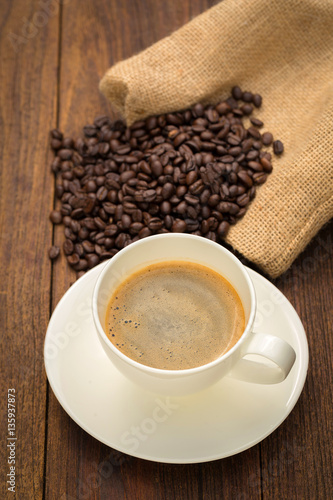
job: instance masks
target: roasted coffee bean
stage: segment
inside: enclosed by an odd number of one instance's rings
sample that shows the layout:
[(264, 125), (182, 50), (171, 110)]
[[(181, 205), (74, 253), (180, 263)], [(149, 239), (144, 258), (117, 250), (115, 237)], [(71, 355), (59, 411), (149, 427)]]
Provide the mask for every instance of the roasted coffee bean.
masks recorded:
[(157, 217), (152, 217), (148, 223), (148, 228), (153, 231), (155, 232), (159, 230), (163, 227), (163, 224), (162, 220)]
[(261, 135), (257, 128), (252, 126), (250, 126), (247, 131), (248, 131), (248, 135), (249, 134), (254, 138), (260, 140), (261, 136)]
[(57, 154), (61, 160), (70, 160), (72, 156), (73, 152), (71, 149), (60, 149)]
[(241, 110), (244, 114), (245, 115), (249, 115), (251, 114), (253, 110), (253, 106), (251, 104), (247, 103), (248, 104), (245, 104), (240, 108)]
[(244, 91), (242, 95), (242, 99), (244, 102), (248, 102), (248, 103), (252, 102), (253, 96), (254, 95), (250, 92), (246, 91)]
[(92, 243), (88, 240), (84, 240), (82, 243), (82, 246), (84, 250), (86, 253), (90, 253), (94, 252), (94, 244)]
[(259, 154), (257, 150), (251, 150), (247, 153), (246, 158), (247, 160), (251, 161), (257, 159), (259, 156)]
[(248, 163), (248, 167), (255, 171), (262, 171), (264, 168), (261, 162), (260, 163), (255, 161), (249, 161)]
[(99, 264), (100, 260), (100, 258), (97, 254), (93, 253), (86, 255), (86, 259), (89, 270), (90, 269), (94, 267)]
[(232, 95), (234, 99), (238, 100), (242, 99), (243, 93), (239, 86), (234, 86), (231, 91)]
[(190, 194), (186, 194), (184, 197), (184, 199), (189, 205), (193, 205), (195, 206), (199, 204), (200, 202), (199, 198), (198, 198), (195, 196)]
[(166, 200), (170, 198), (174, 193), (175, 188), (173, 184), (169, 182), (165, 184), (164, 183), (161, 194), (163, 199)]
[(221, 239), (223, 239), (229, 231), (230, 225), (227, 221), (222, 221), (219, 225), (217, 231), (218, 234)]
[(96, 194), (96, 198), (100, 201), (104, 201), (106, 198), (108, 194), (108, 190), (102, 185), (98, 190)]
[(62, 217), (62, 213), (60, 211), (56, 210), (52, 210), (50, 214), (50, 219), (53, 224), (59, 224), (61, 223), (63, 218)]
[[(78, 255), (74, 253), (69, 255), (68, 254), (67, 259), (68, 263), (72, 266), (76, 266), (80, 261), (80, 259)], [(81, 269), (75, 269), (78, 270), (83, 270)]]
[(268, 173), (270, 173), (271, 172), (273, 167), (272, 166), (271, 162), (265, 157), (264, 157), (260, 159), (260, 162), (263, 167), (263, 170)]
[(60, 248), (57, 246), (53, 245), (49, 250), (49, 257), (51, 260), (55, 260), (60, 254)]
[(156, 160), (152, 162), (150, 166), (151, 168), (152, 173), (155, 177), (159, 177), (163, 172), (163, 168), (162, 163), (158, 160)]
[(252, 98), (252, 101), (255, 107), (259, 108), (260, 107), (262, 103), (262, 99), (261, 95), (257, 94), (254, 94)]
[(220, 201), (220, 196), (217, 194), (212, 194), (208, 200), (208, 205), (211, 207), (216, 207)]
[(270, 145), (273, 141), (273, 135), (269, 132), (264, 132), (261, 137), (262, 143), (267, 146)]
[(236, 198), (236, 202), (240, 207), (244, 207), (249, 204), (250, 199), (248, 195), (246, 194), (242, 194)]
[(115, 242), (114, 238), (105, 238), (104, 245), (107, 250), (109, 250), (113, 248)]
[(142, 229), (144, 228), (144, 224), (141, 222), (133, 222), (130, 227), (129, 230), (130, 234), (134, 235), (138, 234), (141, 230)]
[(252, 124), (253, 125), (259, 128), (263, 126), (265, 124), (262, 121), (256, 118), (251, 118), (250, 120)]
[(198, 179), (198, 180), (191, 185), (190, 184), (189, 191), (194, 195), (198, 195), (202, 193), (205, 187), (203, 182), (202, 179)]
[(77, 254), (73, 254), (73, 255), (68, 257), (68, 262), (69, 260), (70, 265), (72, 265), (75, 271), (83, 271), (87, 270), (88, 266), (87, 260), (85, 259), (79, 259), (78, 263), (77, 261), (74, 265), (72, 257)]
[(172, 232), (182, 233), (186, 231), (187, 229), (187, 225), (185, 221), (186, 220), (179, 219), (175, 219), (175, 220), (171, 228)]
[(85, 253), (83, 247), (81, 243), (76, 243), (74, 246), (74, 252), (78, 255), (79, 255), (80, 258), (84, 256)]
[(61, 184), (57, 184), (55, 188), (55, 194), (58, 199), (62, 199), (61, 198), (64, 193), (64, 189), (62, 185)]
[(166, 215), (171, 213), (172, 207), (169, 201), (165, 200), (160, 204), (160, 206), (159, 208), (162, 215)]
[(126, 233), (122, 232), (116, 237), (115, 242), (115, 246), (119, 249), (120, 249), (124, 248), (127, 238), (128, 235)]
[(133, 211), (131, 215), (133, 222), (141, 222), (143, 217), (142, 215), (142, 211), (139, 209), (137, 209)]
[[(93, 124), (84, 127), (84, 137), (73, 140), (55, 129), (51, 134), (51, 146), (55, 152), (56, 157), (51, 166), (56, 178), (56, 197), (61, 201), (61, 207), (51, 212), (50, 219), (54, 224), (64, 223), (65, 229), (64, 251), (69, 263), (80, 275), (103, 260), (111, 257), (133, 241), (155, 234), (170, 232), (187, 232), (204, 236), (212, 240), (222, 242), (230, 226), (245, 214), (248, 205), (255, 195), (257, 185), (263, 183), (272, 169), (271, 155), (261, 148), (273, 142), (273, 136), (268, 131), (261, 135), (258, 129), (264, 126), (260, 118), (252, 117), (253, 106), (260, 107), (262, 97), (234, 86), (232, 90), (232, 96), (214, 106), (197, 104), (188, 110), (149, 117), (128, 127), (121, 121), (113, 122), (106, 116), (98, 117)], [(274, 154), (282, 154), (283, 148), (281, 141), (274, 141)], [(243, 122), (244, 116), (250, 116), (251, 127), (245, 126)]]
[(54, 128), (56, 129), (52, 129), (50, 132), (51, 139), (57, 139), (61, 141), (62, 141), (63, 137), (63, 133), (58, 129)]
[(253, 183), (253, 182), (249, 174), (244, 171), (240, 171), (237, 175), (240, 180), (249, 188), (252, 187)]
[(74, 250), (74, 244), (72, 240), (67, 238), (63, 244), (63, 250), (65, 254), (67, 256), (72, 254)]
[(127, 214), (123, 214), (121, 218), (122, 226), (123, 229), (129, 229), (132, 223), (132, 221), (131, 217)]
[(258, 172), (253, 175), (253, 180), (255, 184), (263, 184), (267, 179), (267, 174), (264, 172)]
[(90, 233), (87, 227), (81, 227), (80, 232), (79, 230), (78, 237), (81, 239), (79, 240), (84, 240), (88, 238)]
[(283, 153), (284, 149), (283, 143), (279, 140), (275, 140), (273, 143), (273, 150), (276, 155), (281, 155)]
[(147, 237), (151, 235), (152, 235), (152, 231), (147, 227), (143, 227), (139, 232), (138, 235), (140, 239)]

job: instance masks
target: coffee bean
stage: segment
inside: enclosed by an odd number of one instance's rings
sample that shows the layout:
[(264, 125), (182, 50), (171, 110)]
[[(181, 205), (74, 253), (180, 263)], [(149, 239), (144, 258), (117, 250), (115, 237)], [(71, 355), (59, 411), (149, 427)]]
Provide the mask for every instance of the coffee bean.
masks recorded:
[(248, 134), (249, 134), (254, 138), (260, 140), (261, 136), (260, 132), (258, 131), (256, 127), (250, 126), (248, 129)]
[(208, 205), (211, 207), (216, 207), (220, 201), (220, 196), (217, 194), (212, 194), (208, 200)]
[(226, 102), (222, 102), (218, 104), (217, 104), (216, 108), (215, 108), (217, 112), (221, 115), (226, 115), (229, 111), (230, 113), (231, 109), (230, 105)]
[(60, 224), (62, 221), (62, 213), (60, 211), (56, 210), (52, 210), (50, 214), (50, 219), (53, 224)]
[(57, 154), (58, 154), (58, 157), (62, 160), (70, 160), (72, 156), (73, 152), (71, 149), (60, 149)]
[(76, 243), (74, 246), (74, 252), (78, 255), (79, 255), (80, 258), (84, 256), (85, 253), (83, 247), (81, 243)]
[(223, 239), (229, 231), (230, 225), (227, 221), (222, 221), (219, 225), (217, 229), (217, 232), (220, 238)]
[(236, 202), (240, 207), (244, 207), (249, 203), (250, 199), (248, 195), (246, 194), (242, 194), (236, 198)]
[(190, 194), (186, 194), (184, 197), (185, 200), (188, 204), (196, 206), (200, 203), (199, 197), (198, 199), (196, 196)]
[(248, 167), (255, 171), (262, 171), (264, 168), (262, 164), (256, 161), (249, 161), (248, 163)]
[(260, 107), (262, 103), (262, 99), (261, 95), (257, 94), (254, 94), (252, 98), (252, 101), (255, 106), (255, 107), (259, 108)]
[(74, 250), (74, 244), (72, 240), (68, 238), (67, 238), (63, 244), (63, 249), (66, 256), (68, 256), (72, 254)]
[(88, 240), (84, 240), (82, 243), (82, 246), (84, 250), (86, 253), (90, 253), (94, 252), (94, 244), (92, 243)]
[(264, 171), (268, 173), (270, 173), (272, 170), (272, 165), (270, 161), (266, 158), (264, 157), (260, 159), (260, 162), (262, 166)]
[(185, 232), (187, 229), (187, 225), (185, 221), (186, 220), (179, 219), (175, 219), (175, 220), (171, 228), (172, 232), (176, 232), (181, 233)]
[(242, 99), (243, 93), (239, 86), (234, 86), (231, 91), (232, 95), (234, 99), (238, 100)]
[(259, 128), (260, 128), (265, 124), (262, 121), (256, 118), (251, 118), (250, 120), (253, 125)]
[(241, 108), (241, 110), (244, 114), (245, 115), (249, 115), (251, 114), (253, 110), (253, 106), (251, 104), (247, 103), (248, 104), (244, 104)]
[(53, 245), (49, 250), (49, 257), (51, 260), (55, 260), (60, 254), (60, 248), (57, 246)]
[(147, 237), (151, 235), (152, 235), (152, 231), (147, 227), (143, 227), (139, 232), (138, 235), (140, 239)]
[(252, 102), (253, 96), (254, 95), (250, 92), (246, 91), (242, 93), (242, 99), (244, 102), (248, 102), (248, 103)]
[(123, 229), (129, 229), (132, 223), (132, 221), (131, 217), (127, 214), (123, 214), (121, 218), (122, 226)]
[[(51, 132), (51, 144), (56, 156), (50, 167), (57, 178), (55, 193), (61, 204), (60, 208), (51, 212), (50, 219), (54, 224), (64, 223), (65, 232), (64, 252), (69, 263), (80, 275), (103, 260), (111, 257), (133, 241), (155, 234), (170, 232), (187, 232), (204, 236), (212, 240), (222, 242), (231, 225), (245, 214), (248, 205), (255, 195), (256, 186), (264, 182), (272, 170), (271, 155), (262, 147), (272, 143), (274, 137), (268, 131), (261, 135), (258, 129), (263, 126), (263, 122), (257, 117), (250, 117), (251, 127), (244, 126), (243, 117), (252, 115), (253, 107), (261, 107), (261, 95), (244, 92), (238, 86), (234, 86), (230, 97), (214, 106), (198, 104), (184, 111), (149, 117), (128, 127), (120, 120), (113, 123), (108, 116), (97, 117), (93, 124), (84, 127), (84, 137), (73, 140), (56, 129)], [(280, 154), (282, 142), (275, 140), (274, 153)]]
[(269, 132), (264, 132), (261, 137), (262, 143), (267, 146), (270, 145), (273, 141), (273, 135)]
[(166, 200), (170, 198), (174, 193), (175, 188), (173, 184), (169, 182), (165, 184), (164, 183), (161, 194), (163, 199)]
[(250, 161), (255, 160), (259, 157), (259, 154), (257, 150), (252, 150), (248, 152), (246, 156), (246, 159)]
[[(85, 271), (88, 267), (88, 263), (86, 259), (80, 259), (79, 258), (76, 254), (72, 254), (74, 255), (69, 256), (67, 260), (68, 260), (69, 264), (73, 267), (75, 271)], [(79, 262), (75, 262), (76, 259), (73, 257), (76, 256), (79, 260), (77, 261)]]
[[(67, 256), (67, 260), (70, 265), (73, 266), (77, 265), (80, 261), (80, 259), (78, 255), (74, 253)], [(76, 270), (78, 270), (77, 268)], [(80, 270), (82, 270), (81, 268)]]
[(204, 106), (200, 103), (196, 103), (198, 104), (195, 104), (192, 110), (194, 117), (202, 117), (204, 113)]
[(210, 123), (216, 123), (219, 119), (219, 113), (214, 109), (210, 108), (209, 107), (205, 113), (206, 116)]
[(163, 223), (162, 220), (157, 217), (152, 217), (154, 218), (151, 218), (148, 224), (148, 228), (154, 232), (159, 230), (163, 227)]
[(253, 182), (250, 176), (244, 171), (242, 171), (237, 174), (237, 175), (240, 180), (248, 187), (252, 187), (253, 183)]
[(277, 155), (281, 155), (283, 153), (284, 149), (283, 143), (279, 140), (275, 140), (273, 143), (273, 150), (276, 156)]
[(263, 184), (265, 181), (266, 183), (267, 175), (265, 172), (258, 172), (253, 175), (253, 180), (255, 184)]
[(62, 141), (63, 137), (63, 136), (62, 132), (58, 129), (54, 128), (56, 129), (52, 129), (50, 132), (51, 139), (57, 139), (61, 141)]
[(130, 227), (129, 230), (130, 234), (134, 235), (138, 234), (141, 230), (142, 229), (144, 228), (144, 224), (141, 222), (133, 222)]
[(202, 179), (198, 179), (198, 180), (191, 185), (190, 184), (189, 191), (194, 195), (198, 195), (202, 193), (205, 187), (203, 182)]
[(100, 260), (100, 258), (97, 254), (93, 253), (86, 255), (86, 259), (89, 270), (90, 269), (94, 267), (99, 264)]
[(145, 201), (149, 203), (155, 200), (156, 198), (156, 190), (152, 189), (147, 189), (149, 190), (143, 191), (143, 201)]

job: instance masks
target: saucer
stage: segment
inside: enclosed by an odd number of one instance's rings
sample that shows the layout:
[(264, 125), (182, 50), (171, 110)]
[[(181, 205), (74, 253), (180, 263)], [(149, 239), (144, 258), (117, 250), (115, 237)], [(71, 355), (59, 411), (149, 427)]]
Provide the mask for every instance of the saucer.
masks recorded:
[(295, 310), (283, 294), (267, 280), (257, 273), (248, 269), (256, 291), (258, 305), (254, 331), (269, 333), (287, 340), (296, 352), (296, 361), (286, 380), (276, 385), (263, 385), (248, 383), (226, 377), (208, 389), (193, 395), (180, 398), (167, 397), (149, 392), (130, 382), (114, 367), (101, 346), (94, 327), (91, 310), (91, 301), (94, 284), (105, 263), (104, 262), (91, 270), (74, 283), (59, 302), (52, 315), (46, 334), (44, 349), (45, 366), (49, 382), (57, 399), (69, 416), (85, 431), (103, 443), (119, 451), (136, 457), (158, 462), (171, 463), (199, 463), (224, 458), (241, 452), (255, 445), (274, 431), (287, 417), (297, 402), (305, 382), (308, 365), (308, 347), (305, 331)]

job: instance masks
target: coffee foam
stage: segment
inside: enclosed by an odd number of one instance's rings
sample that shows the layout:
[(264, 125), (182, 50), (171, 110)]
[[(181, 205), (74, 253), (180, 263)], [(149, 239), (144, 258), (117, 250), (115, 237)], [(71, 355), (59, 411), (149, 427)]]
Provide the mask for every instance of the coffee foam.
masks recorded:
[(214, 271), (200, 264), (178, 261), (169, 261), (152, 265), (134, 273), (117, 288), (109, 303), (106, 324), (106, 331), (112, 342), (119, 350), (132, 359), (146, 365), (163, 369), (187, 369), (206, 364), (217, 358), (232, 347), (243, 333), (245, 320), (242, 304), (236, 292), (224, 278)]

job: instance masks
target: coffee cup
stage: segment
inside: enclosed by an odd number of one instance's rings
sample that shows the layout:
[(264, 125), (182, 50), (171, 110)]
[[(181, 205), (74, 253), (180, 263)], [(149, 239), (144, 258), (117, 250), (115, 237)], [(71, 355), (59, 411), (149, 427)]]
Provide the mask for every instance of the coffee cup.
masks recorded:
[[(288, 375), (296, 359), (295, 351), (285, 340), (267, 333), (260, 333), (253, 331), (256, 312), (256, 297), (253, 283), (245, 267), (230, 251), (218, 244), (201, 236), (179, 233), (169, 233), (150, 236), (133, 243), (120, 251), (104, 265), (95, 285), (92, 300), (92, 312), (98, 338), (105, 352), (115, 367), (131, 381), (152, 392), (172, 396), (183, 396), (204, 390), (227, 375), (249, 383), (264, 384), (273, 384), (282, 382)], [(161, 270), (165, 269), (164, 276), (168, 276), (168, 266), (177, 266), (181, 270), (200, 273), (200, 269), (208, 269), (207, 276), (214, 275), (217, 280), (227, 284), (240, 302), (241, 306), (229, 310), (236, 320), (239, 315), (243, 315), (243, 322), (238, 337), (219, 353), (216, 346), (214, 359), (205, 358), (205, 351), (210, 349), (213, 353), (212, 344), (217, 343), (218, 333), (209, 340), (209, 349), (202, 340), (210, 335), (208, 313), (205, 298), (198, 298), (203, 308), (196, 313), (207, 330), (205, 334), (193, 333), (198, 358), (194, 367), (190, 364), (182, 367), (182, 347), (177, 344), (179, 365), (173, 365), (171, 370), (157, 359), (155, 366), (140, 359), (123, 351), (123, 343), (113, 341), (111, 332), (117, 330), (121, 321), (126, 324), (126, 335), (133, 336), (130, 340), (132, 349), (137, 349), (144, 360), (153, 348), (145, 339), (144, 345), (136, 346), (137, 338), (148, 339), (156, 308), (150, 303), (149, 322), (145, 321), (145, 312), (140, 311), (142, 321), (115, 316), (118, 311), (126, 310), (127, 304), (119, 302), (114, 306), (120, 291), (127, 285), (129, 291), (133, 289), (134, 278), (143, 279), (153, 268), (160, 277)], [(164, 328), (169, 328), (171, 319), (163, 322), (159, 316), (154, 342), (161, 342), (161, 348), (171, 352), (176, 341), (180, 340), (182, 335), (187, 335), (186, 339), (191, 338), (191, 322), (177, 326), (177, 338), (165, 334)], [(108, 314), (116, 323), (115, 330), (108, 329)], [(184, 357), (190, 362), (192, 355), (189, 349)], [(163, 316), (163, 307), (159, 303), (158, 314)], [(163, 290), (168, 293), (169, 280)], [(223, 302), (220, 306), (213, 309), (223, 309)], [(171, 325), (171, 332), (176, 327)], [(188, 340), (184, 343), (190, 347)], [(182, 295), (186, 298), (186, 290)], [(142, 300), (148, 301), (144, 295)], [(196, 292), (192, 290), (194, 297)]]

